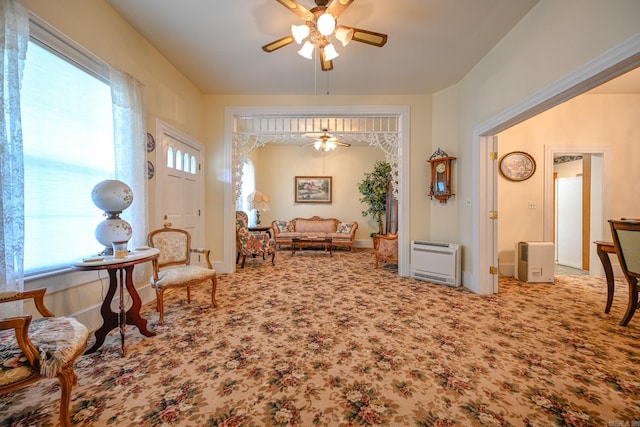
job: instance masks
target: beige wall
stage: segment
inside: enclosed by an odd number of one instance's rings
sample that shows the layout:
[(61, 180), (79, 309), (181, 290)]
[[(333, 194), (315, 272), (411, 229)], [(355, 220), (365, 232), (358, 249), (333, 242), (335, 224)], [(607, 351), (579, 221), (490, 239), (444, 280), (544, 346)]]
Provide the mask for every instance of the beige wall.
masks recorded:
[[(457, 227), (448, 232), (452, 239), (457, 235), (463, 246), (463, 283), (474, 291), (487, 292), (489, 289), (480, 289), (488, 272), (488, 266), (479, 266), (477, 250), (481, 250), (479, 240), (478, 218), (487, 212), (479, 212), (478, 204), (484, 190), (479, 188), (479, 173), (480, 161), (476, 145), (480, 142), (474, 138), (474, 129), (496, 118), (503, 112), (528, 99), (541, 90), (607, 52), (638, 33), (638, 25), (640, 14), (640, 2), (633, 0), (617, 0), (613, 2), (602, 0), (569, 1), (541, 0), (463, 79), (458, 86), (458, 91), (447, 94), (447, 99), (455, 98), (459, 104), (458, 143), (460, 153), (457, 164), (460, 171), (457, 191), (459, 203)], [(448, 102), (435, 95), (433, 109), (438, 111), (440, 103)], [(467, 206), (466, 200), (472, 201), (471, 206)]]
[[(543, 177), (554, 172), (544, 170), (543, 161), (545, 146), (589, 146), (606, 147), (611, 158), (605, 158), (604, 173), (604, 196), (601, 202), (604, 222), (600, 225), (605, 236), (610, 236), (606, 220), (612, 218), (640, 216), (640, 199), (628, 195), (637, 193), (637, 183), (640, 179), (640, 171), (637, 166), (637, 161), (640, 157), (639, 137), (640, 133), (640, 95), (611, 95), (591, 94), (577, 97), (508, 130), (499, 135), (499, 157), (510, 151), (526, 151), (537, 160), (538, 168), (533, 177), (523, 182), (511, 182), (501, 178), (498, 182), (499, 190), (499, 248), (500, 264), (512, 262), (515, 243), (519, 241), (532, 241), (543, 240), (543, 211), (549, 207), (543, 207)], [(528, 201), (535, 201), (537, 209), (528, 209)]]
[[(309, 217), (316, 215), (327, 218), (336, 218), (344, 222), (356, 221), (359, 225), (355, 238), (371, 244), (370, 234), (377, 231), (377, 225), (371, 217), (364, 218), (361, 214), (363, 207), (360, 201), (360, 194), (357, 189), (357, 183), (364, 178), (364, 174), (372, 171), (376, 160), (385, 160), (382, 151), (376, 148), (362, 147), (338, 148), (331, 152), (318, 152), (311, 146), (293, 147), (268, 145), (253, 151), (258, 152), (256, 159), (256, 187), (270, 196), (271, 202), (271, 210), (261, 214), (262, 225), (270, 225), (273, 220), (287, 220), (297, 217)], [(332, 204), (294, 203), (294, 176), (332, 176)]]

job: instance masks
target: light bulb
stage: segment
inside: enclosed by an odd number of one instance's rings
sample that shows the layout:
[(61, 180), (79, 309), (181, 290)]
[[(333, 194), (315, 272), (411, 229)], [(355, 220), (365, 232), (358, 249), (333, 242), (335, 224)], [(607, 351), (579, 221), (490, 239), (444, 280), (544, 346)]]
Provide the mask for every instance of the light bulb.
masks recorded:
[(342, 44), (344, 46), (348, 45), (349, 43), (352, 39), (354, 32), (353, 28), (339, 27), (338, 28), (335, 35), (336, 37)]
[(321, 149), (323, 144), (321, 140), (317, 140), (316, 142), (315, 140), (314, 147), (316, 150), (320, 150)]
[(314, 48), (314, 45), (308, 41), (306, 41), (303, 46), (298, 52), (300, 55), (308, 59), (312, 59), (313, 52)]
[(334, 17), (328, 13), (324, 13), (319, 17), (317, 21), (317, 26), (316, 24), (318, 30), (322, 35), (327, 36), (331, 35), (335, 29), (336, 22)]
[(291, 28), (291, 32), (295, 40), (298, 44), (301, 44), (304, 39), (309, 35), (310, 30), (308, 26), (303, 24), (304, 25), (292, 25)]
[(324, 47), (324, 58), (326, 61), (330, 61), (334, 59), (339, 56), (338, 52), (334, 48), (333, 44), (330, 43)]

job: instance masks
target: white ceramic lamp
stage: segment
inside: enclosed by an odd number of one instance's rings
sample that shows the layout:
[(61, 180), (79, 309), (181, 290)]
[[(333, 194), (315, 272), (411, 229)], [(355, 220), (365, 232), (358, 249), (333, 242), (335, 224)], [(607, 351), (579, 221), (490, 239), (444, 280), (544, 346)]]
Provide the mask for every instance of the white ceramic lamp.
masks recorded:
[(133, 201), (133, 193), (130, 187), (124, 182), (117, 180), (104, 180), (96, 185), (93, 189), (91, 196), (94, 203), (97, 207), (105, 212), (107, 218), (97, 225), (95, 232), (95, 236), (99, 243), (105, 246), (105, 250), (101, 254), (109, 255), (113, 254), (112, 246), (113, 242), (125, 242), (129, 241), (132, 235), (132, 228), (129, 223), (119, 217), (119, 214), (130, 206)]

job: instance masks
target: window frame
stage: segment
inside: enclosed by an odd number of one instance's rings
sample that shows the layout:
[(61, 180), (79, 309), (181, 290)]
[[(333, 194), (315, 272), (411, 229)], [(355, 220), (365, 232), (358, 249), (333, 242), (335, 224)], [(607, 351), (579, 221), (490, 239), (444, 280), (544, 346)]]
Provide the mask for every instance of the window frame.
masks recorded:
[[(110, 65), (73, 40), (50, 25), (33, 13), (29, 11), (29, 41), (36, 44), (55, 55), (68, 62), (108, 85), (110, 84)], [(62, 267), (47, 271), (28, 274), (24, 275), (25, 291), (45, 286), (50, 292), (60, 291), (92, 282), (96, 280), (95, 272), (82, 272), (74, 271), (69, 267)]]

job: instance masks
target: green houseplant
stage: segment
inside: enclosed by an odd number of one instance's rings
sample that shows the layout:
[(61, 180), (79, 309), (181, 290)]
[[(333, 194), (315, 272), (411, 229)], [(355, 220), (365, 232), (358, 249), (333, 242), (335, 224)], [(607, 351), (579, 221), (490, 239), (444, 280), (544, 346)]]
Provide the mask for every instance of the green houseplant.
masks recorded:
[(360, 200), (368, 205), (368, 208), (361, 213), (363, 217), (371, 216), (375, 219), (378, 225), (378, 234), (384, 234), (384, 227), (383, 216), (386, 210), (386, 202), (388, 177), (391, 172), (391, 167), (389, 163), (385, 161), (377, 161), (374, 165), (374, 170), (369, 173), (365, 173), (365, 178), (358, 183), (358, 189), (362, 196)]

